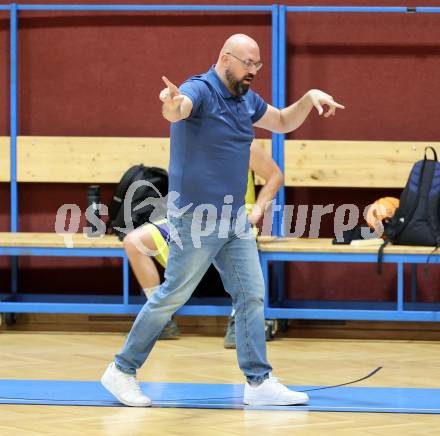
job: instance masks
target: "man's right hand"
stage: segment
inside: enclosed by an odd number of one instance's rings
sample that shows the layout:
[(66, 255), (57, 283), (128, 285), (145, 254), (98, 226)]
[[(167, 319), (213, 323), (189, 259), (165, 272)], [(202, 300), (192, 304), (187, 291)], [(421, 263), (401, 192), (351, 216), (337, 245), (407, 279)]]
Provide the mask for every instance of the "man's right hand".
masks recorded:
[(183, 101), (184, 96), (180, 94), (178, 87), (171, 82), (164, 76), (162, 76), (162, 80), (163, 80), (167, 87), (163, 89), (160, 93), (159, 97), (169, 111), (177, 110)]

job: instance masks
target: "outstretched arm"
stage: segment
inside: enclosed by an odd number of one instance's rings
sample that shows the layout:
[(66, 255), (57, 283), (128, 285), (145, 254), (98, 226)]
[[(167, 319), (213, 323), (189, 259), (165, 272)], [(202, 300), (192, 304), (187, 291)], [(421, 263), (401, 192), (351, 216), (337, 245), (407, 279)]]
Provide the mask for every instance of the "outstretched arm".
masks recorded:
[[(320, 115), (324, 114), (325, 118), (335, 115), (336, 109), (345, 109), (344, 106), (334, 101), (333, 97), (317, 89), (313, 89), (309, 91), (295, 103), (281, 110), (269, 105), (265, 114), (253, 125), (277, 133), (287, 133), (295, 130), (302, 125), (314, 106)], [(324, 106), (329, 107), (324, 113)]]

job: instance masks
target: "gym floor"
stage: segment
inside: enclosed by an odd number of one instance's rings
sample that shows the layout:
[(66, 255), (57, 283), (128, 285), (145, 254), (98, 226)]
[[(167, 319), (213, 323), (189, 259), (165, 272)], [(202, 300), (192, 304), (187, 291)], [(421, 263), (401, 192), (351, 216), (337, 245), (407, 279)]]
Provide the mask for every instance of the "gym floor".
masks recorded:
[[(121, 407), (59, 406), (0, 404), (0, 434), (30, 435), (35, 434), (127, 435), (148, 434), (187, 435), (200, 434), (218, 435), (265, 434), (294, 434), (359, 435), (438, 435), (440, 430), (440, 424), (437, 414), (331, 412), (315, 412), (299, 410), (242, 410), (153, 407), (142, 409)], [(439, 371), (440, 353), (438, 342), (385, 340), (354, 340), (279, 338), (268, 344), (268, 354), (276, 375), (286, 385), (323, 386), (342, 383), (360, 378), (379, 366), (384, 367), (372, 377), (352, 386), (361, 387), (415, 388), (440, 389)], [(32, 332), (4, 330), (0, 333), (0, 380), (98, 381), (108, 363), (123, 344), (125, 333)], [(164, 383), (240, 384), (244, 381), (237, 365), (235, 350), (224, 350), (222, 336), (203, 336), (185, 333), (179, 340), (158, 342), (148, 362), (139, 372), (138, 377), (141, 382)]]

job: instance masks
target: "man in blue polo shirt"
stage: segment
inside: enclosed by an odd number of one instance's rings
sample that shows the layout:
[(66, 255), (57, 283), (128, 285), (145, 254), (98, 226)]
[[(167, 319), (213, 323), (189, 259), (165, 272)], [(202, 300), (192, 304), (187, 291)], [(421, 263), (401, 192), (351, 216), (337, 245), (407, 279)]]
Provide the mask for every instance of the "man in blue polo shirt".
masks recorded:
[(246, 378), (243, 402), (252, 405), (287, 405), (302, 404), (308, 401), (307, 394), (290, 390), (278, 382), (266, 357), (263, 304), (264, 286), (255, 237), (249, 227), (260, 219), (268, 205), (262, 200), (248, 217), (244, 206), (249, 161), (250, 145), (254, 138), (254, 126), (283, 134), (299, 128), (314, 106), (320, 115), (324, 113), (323, 105), (328, 107), (325, 117), (335, 114), (336, 108), (344, 108), (329, 95), (319, 90), (310, 90), (299, 100), (281, 111), (267, 104), (260, 96), (249, 89), (255, 76), (262, 66), (258, 44), (246, 35), (238, 34), (230, 37), (225, 43), (214, 66), (206, 73), (189, 79), (178, 88), (163, 76), (166, 87), (160, 94), (163, 116), (171, 123), (171, 147), (169, 171), (169, 192), (175, 194), (168, 206), (168, 220), (173, 232), (164, 282), (143, 307), (134, 322), (123, 349), (108, 367), (102, 378), (102, 383), (118, 400), (127, 405), (144, 407), (151, 405), (151, 401), (141, 390), (136, 378), (136, 372), (146, 360), (163, 328), (177, 309), (187, 301), (212, 262), (216, 266), (231, 297), (236, 314), (236, 346), (239, 365)]

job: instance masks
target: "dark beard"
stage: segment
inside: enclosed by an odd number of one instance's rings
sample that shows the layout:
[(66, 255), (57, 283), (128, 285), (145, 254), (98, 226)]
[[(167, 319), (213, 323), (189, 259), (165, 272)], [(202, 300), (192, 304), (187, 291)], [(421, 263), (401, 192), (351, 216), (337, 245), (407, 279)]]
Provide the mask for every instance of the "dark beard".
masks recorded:
[(243, 83), (243, 80), (248, 79), (252, 80), (253, 76), (252, 75), (248, 75), (243, 78), (244, 79), (239, 80), (238, 81), (230, 70), (226, 69), (225, 74), (228, 83), (234, 94), (238, 97), (245, 95), (248, 91), (250, 87), (250, 84), (247, 84)]

